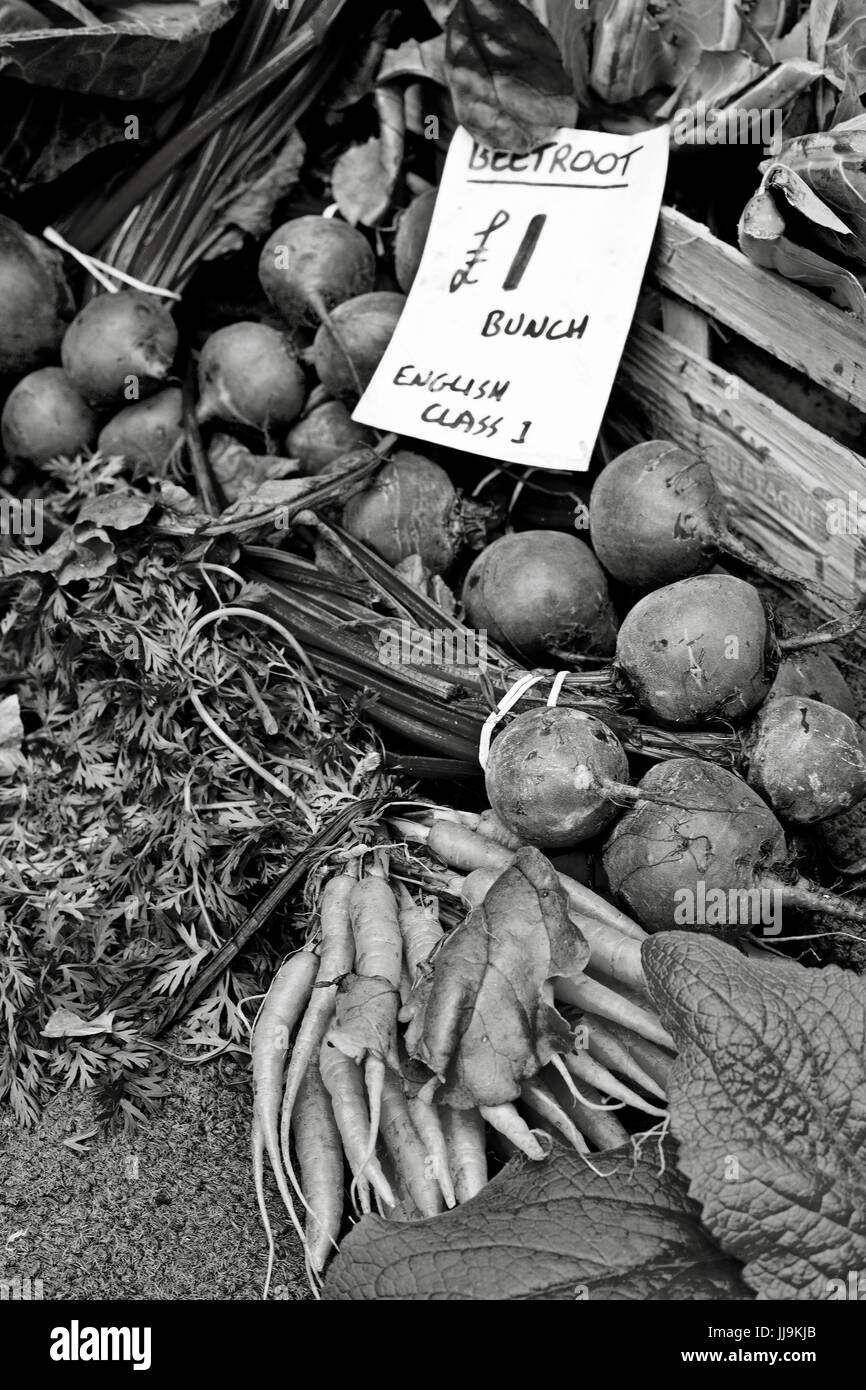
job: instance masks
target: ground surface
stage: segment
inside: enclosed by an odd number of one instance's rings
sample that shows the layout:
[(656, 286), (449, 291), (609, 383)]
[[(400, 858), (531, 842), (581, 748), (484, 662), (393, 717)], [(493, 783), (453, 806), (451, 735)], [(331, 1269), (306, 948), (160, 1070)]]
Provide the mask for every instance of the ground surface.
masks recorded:
[[(260, 1298), (266, 1267), (266, 1247), (255, 1204), (249, 1157), (250, 1091), (244, 1066), (214, 1062), (193, 1069), (174, 1065), (169, 1075), (171, 1095), (158, 1116), (132, 1137), (96, 1138), (86, 1154), (75, 1153), (62, 1141), (94, 1127), (89, 1100), (79, 1094), (63, 1094), (48, 1109), (37, 1130), (21, 1131), (7, 1112), (0, 1116), (0, 1280), (42, 1279), (44, 1299), (135, 1299), (239, 1300)], [(283, 1225), (278, 1194), (270, 1188), (269, 1203), (277, 1233), (278, 1254), (272, 1296), (293, 1300), (309, 1296), (294, 1234)]]

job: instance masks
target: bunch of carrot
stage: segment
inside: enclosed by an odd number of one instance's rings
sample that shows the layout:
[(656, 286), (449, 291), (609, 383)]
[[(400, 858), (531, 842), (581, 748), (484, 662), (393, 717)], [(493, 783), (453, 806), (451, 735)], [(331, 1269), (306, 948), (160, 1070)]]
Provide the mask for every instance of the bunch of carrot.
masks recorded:
[(515, 1103), (464, 1111), (440, 1104), (409, 1082), (401, 1029), (412, 1013), (405, 1007), (413, 985), (433, 968), (442, 933), (438, 894), (458, 896), (468, 908), (480, 903), (499, 874), (510, 865), (519, 846), (489, 811), (479, 816), (429, 806), (420, 817), (389, 821), (394, 844), (412, 845), (413, 880), (425, 889), (419, 901), (391, 868), (392, 852), (378, 846), (362, 857), (359, 877), (346, 868), (327, 880), (320, 898), (317, 933), (278, 971), (254, 1025), (252, 1041), (254, 1092), (253, 1157), (256, 1194), (269, 1245), (266, 1297), (274, 1261), (274, 1239), (263, 1192), (266, 1154), (287, 1212), (303, 1244), (311, 1287), (317, 1290), (326, 1261), (337, 1248), (346, 1206), (346, 1165), (350, 1176), (348, 1199), (355, 1210), (408, 1219), (433, 1216), (475, 1196), (488, 1181), (488, 1138), (500, 1159), (519, 1152), (533, 1159), (544, 1158), (555, 1136), (585, 1153), (618, 1146), (629, 1136), (614, 1111), (628, 1105), (662, 1118), (673, 1046), (646, 996), (640, 962), (641, 929), (584, 885), (560, 875), (570, 913), (590, 944), (590, 964), (580, 982), (554, 981), (548, 986), (575, 1026), (575, 1049), (527, 1081)]

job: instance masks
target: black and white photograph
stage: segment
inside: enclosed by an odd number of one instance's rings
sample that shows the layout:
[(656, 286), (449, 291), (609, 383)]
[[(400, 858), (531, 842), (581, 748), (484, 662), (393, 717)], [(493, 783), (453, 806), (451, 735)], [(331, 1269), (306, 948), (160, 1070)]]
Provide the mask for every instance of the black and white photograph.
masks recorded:
[(816, 1304), (866, 1301), (866, 0), (86, 0), (0, 0), (0, 1324), (35, 1376), (227, 1371), (219, 1345), (283, 1355), (288, 1333), (319, 1332), (325, 1304), (357, 1302), (570, 1302), (570, 1327), (640, 1374), (718, 1363), (830, 1365), (856, 1324)]

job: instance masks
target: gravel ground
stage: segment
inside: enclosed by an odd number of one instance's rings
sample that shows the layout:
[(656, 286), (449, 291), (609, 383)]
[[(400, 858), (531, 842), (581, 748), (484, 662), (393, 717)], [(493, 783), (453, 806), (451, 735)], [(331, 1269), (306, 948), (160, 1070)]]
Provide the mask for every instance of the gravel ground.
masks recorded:
[[(133, 1136), (99, 1137), (80, 1155), (63, 1141), (94, 1127), (89, 1098), (66, 1092), (51, 1104), (38, 1128), (20, 1131), (7, 1111), (0, 1118), (0, 1280), (42, 1279), (44, 1299), (130, 1299), (240, 1300), (260, 1298), (266, 1269), (266, 1247), (257, 1212), (250, 1169), (248, 1132), (251, 1097), (245, 1066), (213, 1063), (197, 1068), (175, 1066), (169, 1074), (170, 1096), (157, 1116)], [(268, 1200), (276, 1224), (278, 1253), (272, 1296), (295, 1300), (309, 1297), (299, 1247), (293, 1231), (280, 1220), (281, 1203), (273, 1185)]]

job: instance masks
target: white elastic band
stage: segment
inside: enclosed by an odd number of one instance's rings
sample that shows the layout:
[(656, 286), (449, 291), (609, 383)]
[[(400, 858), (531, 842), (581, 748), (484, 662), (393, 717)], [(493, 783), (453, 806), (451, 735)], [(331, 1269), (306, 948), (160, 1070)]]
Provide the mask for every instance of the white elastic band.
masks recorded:
[[(480, 734), (478, 756), (482, 769), (486, 771), (493, 731), (502, 718), (532, 686), (548, 678), (545, 673), (529, 673), (516, 680), (485, 721)], [(547, 701), (549, 707), (555, 706), (568, 671), (559, 671), (555, 677)]]
[(90, 275), (110, 293), (117, 293), (119, 288), (106, 277), (111, 276), (130, 286), (143, 292), (180, 301), (181, 295), (175, 292), (148, 284), (71, 245), (54, 228), (46, 227), (43, 231), (44, 239), (70, 255), (80, 263)]
[(569, 673), (566, 669), (558, 672), (554, 679), (548, 696), (547, 703), (547, 707), (555, 707), (562, 689), (565, 679)]

